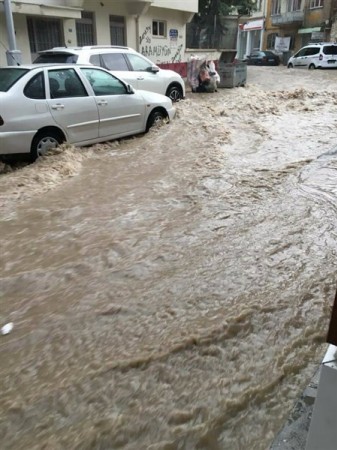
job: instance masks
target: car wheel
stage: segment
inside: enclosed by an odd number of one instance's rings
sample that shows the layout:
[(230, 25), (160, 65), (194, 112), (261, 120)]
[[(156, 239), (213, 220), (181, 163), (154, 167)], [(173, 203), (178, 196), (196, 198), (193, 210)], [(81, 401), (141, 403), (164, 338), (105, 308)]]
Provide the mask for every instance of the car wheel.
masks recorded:
[(177, 85), (172, 85), (167, 89), (166, 96), (168, 97), (174, 102), (181, 101), (179, 100), (183, 99), (183, 92), (181, 86)]
[(293, 64), (291, 63), (290, 62), (287, 66), (288, 69), (292, 69), (293, 68)]
[(167, 117), (167, 115), (166, 111), (162, 110), (155, 110), (154, 112), (153, 110), (149, 116), (147, 123), (146, 131), (148, 131), (152, 126), (161, 124)]
[(313, 70), (316, 69), (315, 65), (312, 63), (311, 63), (308, 68), (309, 70)]
[(34, 162), (38, 157), (42, 156), (49, 150), (57, 147), (65, 141), (64, 137), (61, 133), (56, 130), (51, 129), (51, 130), (47, 129), (39, 132), (34, 136), (31, 146), (31, 149), (29, 157), (29, 162)]

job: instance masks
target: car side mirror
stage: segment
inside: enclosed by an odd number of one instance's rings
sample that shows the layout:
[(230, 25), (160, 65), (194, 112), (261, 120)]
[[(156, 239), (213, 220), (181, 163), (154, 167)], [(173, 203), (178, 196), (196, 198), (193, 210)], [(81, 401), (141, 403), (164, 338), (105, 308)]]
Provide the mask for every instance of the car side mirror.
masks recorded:
[(134, 94), (135, 92), (135, 91), (132, 85), (128, 84), (127, 87), (127, 93), (130, 94)]
[(147, 72), (148, 71), (152, 73), (156, 73), (159, 72), (160, 68), (159, 70), (159, 67), (155, 66), (151, 66), (147, 68)]

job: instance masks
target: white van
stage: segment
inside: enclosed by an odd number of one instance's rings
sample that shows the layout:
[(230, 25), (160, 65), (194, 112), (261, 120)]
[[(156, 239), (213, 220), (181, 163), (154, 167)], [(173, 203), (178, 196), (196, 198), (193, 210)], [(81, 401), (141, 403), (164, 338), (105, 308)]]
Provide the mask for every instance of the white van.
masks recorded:
[(326, 68), (337, 68), (337, 44), (331, 43), (318, 43), (316, 44), (310, 44), (302, 48), (294, 55), (288, 60), (287, 67), (290, 68), (305, 68), (309, 69)]

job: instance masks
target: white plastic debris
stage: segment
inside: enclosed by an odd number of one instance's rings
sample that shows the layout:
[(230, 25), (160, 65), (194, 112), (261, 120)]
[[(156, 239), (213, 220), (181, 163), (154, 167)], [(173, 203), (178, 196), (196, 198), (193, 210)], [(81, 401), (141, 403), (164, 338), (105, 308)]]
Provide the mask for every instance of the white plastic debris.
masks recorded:
[(14, 324), (11, 322), (9, 323), (8, 323), (1, 328), (1, 333), (2, 335), (6, 335), (10, 333), (13, 329)]

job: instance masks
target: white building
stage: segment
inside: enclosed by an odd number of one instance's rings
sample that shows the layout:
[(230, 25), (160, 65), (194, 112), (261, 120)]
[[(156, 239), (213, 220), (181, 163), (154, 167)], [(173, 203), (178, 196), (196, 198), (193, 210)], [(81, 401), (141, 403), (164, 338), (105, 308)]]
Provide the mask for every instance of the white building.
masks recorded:
[[(16, 47), (21, 53), (22, 63), (30, 63), (41, 50), (57, 46), (108, 45), (126, 45), (134, 48), (157, 64), (167, 64), (179, 71), (179, 65), (186, 61), (185, 52), (185, 45), (186, 23), (190, 21), (198, 10), (198, 0), (48, 0), (13, 0), (10, 2), (15, 32)], [(8, 31), (8, 17), (6, 21), (4, 0), (0, 0), (0, 65), (7, 65), (7, 53), (11, 39)]]
[(237, 50), (237, 56), (239, 59), (243, 59), (253, 51), (256, 50), (262, 50), (263, 48), (265, 25), (265, 20), (267, 12), (267, 0), (257, 0), (255, 5), (256, 9), (250, 17), (242, 17), (240, 21), (238, 33)]

